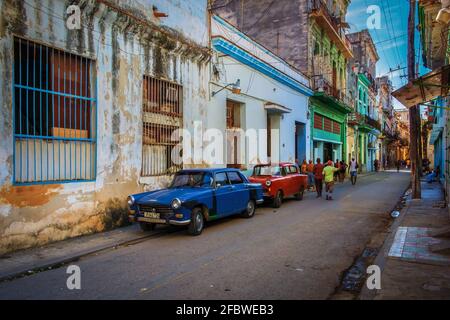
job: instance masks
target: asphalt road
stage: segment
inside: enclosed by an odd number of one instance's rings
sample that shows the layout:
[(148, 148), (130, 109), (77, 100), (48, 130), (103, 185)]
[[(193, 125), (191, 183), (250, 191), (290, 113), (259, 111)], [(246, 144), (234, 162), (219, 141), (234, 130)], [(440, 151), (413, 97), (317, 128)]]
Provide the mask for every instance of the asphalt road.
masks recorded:
[(342, 272), (348, 268), (374, 235), (385, 230), (389, 217), (389, 213), (405, 190), (409, 181), (409, 173), (376, 173), (359, 179), (356, 187), (347, 182), (336, 187), (333, 202), (315, 198), (315, 194), (308, 194), (303, 201), (287, 200), (279, 210), (261, 206), (252, 220), (236, 217), (210, 223), (200, 237), (190, 237), (184, 229), (175, 232), (170, 228), (160, 237), (83, 258), (76, 263), (81, 269), (81, 290), (69, 290), (65, 284), (68, 276), (64, 267), (40, 273), (0, 284), (0, 299), (326, 299), (334, 292)]

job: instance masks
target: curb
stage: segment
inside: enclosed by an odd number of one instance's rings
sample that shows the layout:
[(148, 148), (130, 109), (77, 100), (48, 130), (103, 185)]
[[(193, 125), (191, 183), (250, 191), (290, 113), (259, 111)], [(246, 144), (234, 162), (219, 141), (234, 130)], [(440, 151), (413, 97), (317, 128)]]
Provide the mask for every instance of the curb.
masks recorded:
[(125, 246), (139, 243), (151, 238), (155, 238), (164, 234), (168, 232), (158, 231), (157, 232), (114, 243), (92, 248), (91, 249), (87, 249), (79, 253), (59, 258), (51, 259), (46, 262), (44, 262), (40, 265), (35, 265), (30, 268), (24, 268), (17, 271), (7, 272), (0, 274), (0, 283), (5, 282), (32, 275), (41, 272), (49, 270), (56, 269), (68, 264), (79, 260), (85, 257), (109, 250), (114, 249)]
[[(395, 237), (396, 231), (403, 221), (405, 217), (408, 212), (411, 205), (411, 201), (407, 201), (405, 207), (400, 211), (400, 215), (392, 224), (389, 229), (389, 233), (384, 242), (372, 264), (379, 266), (382, 275), (388, 257), (387, 255)], [(361, 291), (357, 298), (359, 300), (373, 300), (378, 293), (379, 290), (370, 290), (364, 285)], [(410, 184), (404, 191), (403, 196), (410, 188)]]

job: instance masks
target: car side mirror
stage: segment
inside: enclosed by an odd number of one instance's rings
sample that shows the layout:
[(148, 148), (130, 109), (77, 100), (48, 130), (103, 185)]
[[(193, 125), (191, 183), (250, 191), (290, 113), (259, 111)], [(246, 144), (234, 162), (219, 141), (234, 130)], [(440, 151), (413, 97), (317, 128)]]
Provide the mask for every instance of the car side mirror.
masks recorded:
[(216, 188), (220, 188), (222, 185), (220, 183), (216, 183)]

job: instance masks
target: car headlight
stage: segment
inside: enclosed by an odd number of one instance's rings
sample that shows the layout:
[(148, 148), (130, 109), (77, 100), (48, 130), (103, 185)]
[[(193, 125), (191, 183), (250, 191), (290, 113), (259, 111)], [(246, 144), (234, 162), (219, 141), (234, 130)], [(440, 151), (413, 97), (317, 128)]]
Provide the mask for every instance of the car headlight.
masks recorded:
[(127, 202), (130, 207), (134, 205), (135, 201), (134, 197), (130, 195), (129, 197), (128, 195)]
[(266, 184), (267, 187), (270, 187), (272, 183), (270, 180), (267, 180), (265, 184)]
[(173, 201), (172, 199), (171, 206), (174, 209), (179, 209), (181, 206), (181, 200), (177, 198), (176, 197)]

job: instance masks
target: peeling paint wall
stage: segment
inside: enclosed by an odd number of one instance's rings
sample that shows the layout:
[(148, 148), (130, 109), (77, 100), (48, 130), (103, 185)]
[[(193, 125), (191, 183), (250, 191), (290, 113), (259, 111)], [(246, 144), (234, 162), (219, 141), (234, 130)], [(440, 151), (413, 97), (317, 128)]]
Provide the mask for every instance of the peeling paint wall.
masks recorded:
[[(127, 223), (126, 195), (166, 185), (169, 177), (140, 178), (142, 146), (142, 84), (144, 74), (176, 82), (183, 86), (183, 99), (184, 127), (191, 130), (194, 120), (206, 119), (209, 72), (208, 28), (207, 23), (206, 0), (107, 1), (120, 8), (125, 10), (129, 15), (96, 1), (30, 0), (0, 0), (0, 104), (0, 254), (13, 250), (42, 244), (88, 233), (106, 230)], [(37, 184), (29, 186), (18, 186), (13, 184), (13, 141), (12, 88), (13, 39), (15, 35), (94, 60), (98, 102), (97, 139), (97, 159), (96, 178), (94, 182), (78, 182), (59, 184)], [(82, 29), (70, 31), (66, 27), (66, 8), (71, 4), (79, 4), (82, 12)], [(170, 16), (166, 20), (153, 17), (152, 12), (153, 5)]]

